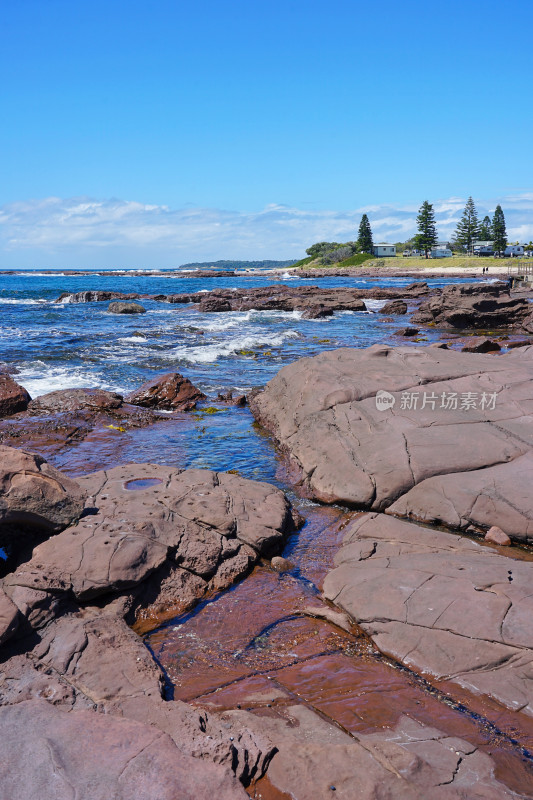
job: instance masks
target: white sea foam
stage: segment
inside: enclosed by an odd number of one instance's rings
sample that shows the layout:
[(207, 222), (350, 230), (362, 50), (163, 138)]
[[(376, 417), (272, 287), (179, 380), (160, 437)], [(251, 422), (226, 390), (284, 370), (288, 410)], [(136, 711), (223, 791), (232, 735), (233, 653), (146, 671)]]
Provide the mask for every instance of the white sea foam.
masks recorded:
[(298, 338), (299, 334), (295, 331), (287, 330), (279, 334), (267, 333), (249, 334), (235, 337), (226, 341), (213, 343), (208, 345), (191, 347), (179, 347), (171, 351), (174, 359), (191, 363), (207, 363), (212, 362), (221, 357), (226, 357), (237, 354), (242, 350), (254, 350), (261, 347), (278, 347), (287, 339)]
[(0, 298), (0, 304), (26, 305), (40, 305), (45, 304), (51, 301), (42, 298), (38, 299), (32, 299), (10, 298)]
[(284, 280), (288, 280), (297, 279), (297, 276), (293, 274), (288, 272), (284, 272), (281, 276), (281, 279)]
[(51, 367), (38, 360), (25, 365), (21, 365), (17, 377), (17, 382), (26, 388), (32, 398), (57, 390), (71, 388), (100, 388), (113, 391), (120, 391), (115, 387), (107, 383), (98, 372), (92, 372), (79, 367)]
[(119, 342), (128, 343), (133, 343), (137, 344), (140, 343), (144, 343), (148, 341), (148, 339), (141, 335), (134, 335), (127, 337), (122, 337), (118, 339)]
[(381, 309), (389, 300), (384, 300), (368, 299), (364, 298), (364, 302), (366, 306), (369, 311), (377, 311)]

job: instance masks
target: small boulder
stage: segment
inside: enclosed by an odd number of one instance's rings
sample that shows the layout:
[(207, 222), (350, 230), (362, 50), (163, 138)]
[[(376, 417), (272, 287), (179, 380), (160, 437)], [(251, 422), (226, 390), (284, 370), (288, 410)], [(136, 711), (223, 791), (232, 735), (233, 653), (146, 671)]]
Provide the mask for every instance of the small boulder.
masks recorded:
[(18, 412), (26, 409), (31, 399), (30, 395), (24, 388), (14, 381), (10, 375), (4, 373), (0, 373), (0, 417), (9, 416)]
[(410, 326), (395, 331), (395, 335), (403, 336), (406, 337), (410, 337), (415, 336), (419, 333), (419, 329), (414, 327), (408, 327)]
[(235, 396), (231, 390), (225, 393), (218, 393), (217, 400), (224, 403), (235, 406), (242, 407), (246, 405), (247, 401), (246, 395), (242, 394)]
[(131, 404), (151, 408), (156, 408), (170, 410), (188, 410), (193, 409), (198, 401), (205, 399), (205, 395), (186, 378), (177, 372), (171, 372), (155, 378), (145, 383), (126, 397), (126, 401)]
[(381, 314), (388, 315), (402, 315), (407, 313), (407, 304), (403, 300), (397, 299), (389, 302), (384, 305), (381, 310)]
[(501, 350), (500, 344), (486, 337), (474, 337), (462, 348), (462, 352), (482, 353), (497, 352)]
[(288, 572), (294, 569), (294, 564), (290, 560), (280, 556), (276, 556), (271, 559), (271, 564), (272, 568), (278, 572)]
[[(42, 531), (55, 532), (62, 530), (80, 517), (84, 507), (85, 493), (77, 483), (49, 465), (42, 457), (25, 451), (0, 445), (0, 541), (7, 537), (11, 539), (17, 536), (20, 528)], [(16, 530), (12, 532), (12, 526), (16, 526)]]
[(498, 526), (492, 526), (485, 535), (485, 541), (498, 545), (507, 546), (511, 544), (511, 540), (507, 534)]
[(98, 411), (107, 411), (120, 408), (123, 402), (122, 395), (96, 388), (86, 389), (67, 389), (54, 391), (36, 398), (30, 402), (28, 408), (31, 413), (43, 413), (74, 412), (83, 409), (90, 409)]
[(137, 314), (146, 313), (146, 309), (141, 305), (139, 303), (122, 301), (117, 301), (109, 303), (111, 304), (108, 307), (108, 312), (118, 314)]

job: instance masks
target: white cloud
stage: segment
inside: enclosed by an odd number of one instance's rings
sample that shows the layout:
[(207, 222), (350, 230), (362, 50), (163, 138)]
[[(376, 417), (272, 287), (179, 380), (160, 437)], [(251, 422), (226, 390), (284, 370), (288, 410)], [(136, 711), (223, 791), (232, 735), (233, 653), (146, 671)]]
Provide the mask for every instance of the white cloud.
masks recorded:
[[(0, 208), (0, 266), (5, 268), (59, 266), (176, 266), (186, 261), (199, 261), (229, 258), (252, 259), (301, 257), (311, 243), (322, 240), (346, 241), (356, 238), (361, 213), (369, 214), (375, 240), (402, 241), (415, 232), (417, 207), (411, 205), (369, 206), (347, 211), (305, 210), (271, 203), (259, 212), (244, 212), (215, 209), (190, 208), (174, 210), (168, 207), (131, 201), (49, 197), (44, 199), (13, 203)], [(476, 202), (480, 217), (492, 213), (497, 202), (501, 203), (506, 216), (509, 238), (529, 241), (533, 236), (533, 193), (524, 193)], [(434, 202), (440, 240), (450, 238), (463, 211), (466, 198), (453, 197)]]

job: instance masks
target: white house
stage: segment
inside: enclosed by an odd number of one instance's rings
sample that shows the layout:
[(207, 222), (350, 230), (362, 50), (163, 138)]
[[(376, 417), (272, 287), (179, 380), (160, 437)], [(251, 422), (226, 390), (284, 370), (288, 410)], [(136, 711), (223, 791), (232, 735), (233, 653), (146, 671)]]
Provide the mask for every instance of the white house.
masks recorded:
[(373, 254), (378, 257), (392, 257), (396, 256), (396, 246), (386, 243), (379, 243), (373, 246)]
[(520, 256), (524, 256), (524, 247), (520, 245), (510, 245), (505, 248), (504, 255), (513, 257)]
[(438, 245), (430, 250), (430, 258), (441, 258), (452, 257), (453, 253), (446, 245)]

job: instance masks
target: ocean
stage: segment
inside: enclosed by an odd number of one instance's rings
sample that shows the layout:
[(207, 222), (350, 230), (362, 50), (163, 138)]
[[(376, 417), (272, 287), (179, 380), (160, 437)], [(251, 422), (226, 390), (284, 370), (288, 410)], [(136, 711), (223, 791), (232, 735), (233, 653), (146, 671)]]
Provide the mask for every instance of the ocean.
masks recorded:
[[(107, 313), (107, 302), (83, 303), (55, 302), (63, 292), (98, 290), (157, 294), (205, 291), (215, 288), (238, 288), (266, 286), (278, 282), (280, 278), (258, 273), (221, 278), (196, 278), (194, 272), (134, 275), (125, 272), (118, 276), (99, 271), (86, 275), (21, 271), (14, 274), (0, 273), (0, 360), (17, 368), (16, 380), (34, 397), (59, 389), (78, 387), (97, 387), (125, 394), (155, 375), (175, 370), (186, 376), (209, 397), (204, 406), (217, 407), (217, 413), (187, 413), (137, 433), (133, 438), (121, 442), (121, 460), (150, 461), (182, 467), (198, 467), (222, 470), (233, 468), (246, 477), (277, 482), (275, 449), (269, 439), (256, 427), (248, 409), (223, 406), (215, 402), (217, 394), (231, 389), (240, 394), (265, 384), (284, 365), (302, 357), (343, 346), (365, 347), (377, 342), (399, 343), (393, 332), (407, 323), (404, 315), (385, 323), (378, 312), (386, 301), (367, 300), (368, 312), (336, 312), (332, 317), (315, 320), (304, 319), (299, 312), (257, 311), (200, 314), (192, 305), (172, 305), (150, 300), (141, 300), (148, 313), (134, 316)], [(412, 278), (354, 278), (342, 277), (298, 279), (286, 273), (280, 279), (294, 286), (354, 287), (403, 286), (412, 282)], [(448, 279), (428, 278), (430, 287), (462, 281), (456, 277)], [(64, 454), (55, 461), (58, 467), (69, 471), (69, 459)], [(426, 342), (438, 338), (438, 334), (425, 334)]]

